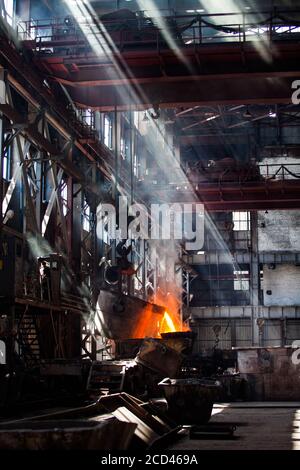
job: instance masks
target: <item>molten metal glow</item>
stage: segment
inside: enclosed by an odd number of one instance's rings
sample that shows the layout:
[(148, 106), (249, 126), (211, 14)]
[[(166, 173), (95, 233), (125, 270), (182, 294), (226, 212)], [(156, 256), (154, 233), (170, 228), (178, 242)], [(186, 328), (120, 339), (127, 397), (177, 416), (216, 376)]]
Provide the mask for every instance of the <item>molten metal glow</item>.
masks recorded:
[(175, 332), (176, 330), (175, 324), (174, 323), (171, 317), (168, 313), (169, 312), (165, 312), (162, 320), (160, 326), (160, 331), (158, 332), (162, 333)]
[(164, 296), (158, 291), (154, 300), (157, 305), (164, 306), (164, 313), (153, 313), (153, 310), (151, 306), (145, 308), (141, 313), (132, 335), (133, 338), (143, 338), (147, 337), (157, 338), (161, 338), (161, 333), (180, 332), (189, 331), (189, 327), (183, 323), (179, 313), (179, 303), (175, 296), (171, 292)]
[(172, 314), (166, 311), (165, 311), (164, 315), (160, 323), (159, 328), (159, 332), (158, 337), (160, 337), (161, 333), (180, 332), (189, 331), (189, 329), (187, 325), (183, 324), (178, 314)]

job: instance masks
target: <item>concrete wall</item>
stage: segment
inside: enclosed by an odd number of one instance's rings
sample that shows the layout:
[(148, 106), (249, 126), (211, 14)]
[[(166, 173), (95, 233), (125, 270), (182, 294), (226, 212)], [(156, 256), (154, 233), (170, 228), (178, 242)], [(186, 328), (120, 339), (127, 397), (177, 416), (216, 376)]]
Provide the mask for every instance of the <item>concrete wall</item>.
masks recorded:
[[(288, 211), (280, 210), (271, 210), (267, 211), (258, 211), (258, 245), (259, 251), (300, 251), (300, 210), (294, 210)], [(274, 157), (264, 158), (261, 163), (261, 173), (266, 177), (266, 165), (270, 165), (268, 171), (270, 176), (279, 170), (275, 180), (288, 179), (294, 179), (295, 175), (299, 175), (300, 168), (299, 163), (299, 158), (294, 158), (290, 156), (282, 157)], [(280, 169), (280, 165), (284, 165), (286, 170)]]
[[(265, 306), (293, 306), (300, 305), (300, 266), (288, 265), (275, 265), (275, 269), (269, 269), (269, 265), (263, 265), (263, 281), (264, 303)], [(267, 290), (272, 293), (267, 294)]]
[(292, 252), (300, 251), (300, 211), (282, 211), (272, 210), (267, 213), (260, 211), (258, 213), (258, 245), (259, 251), (294, 251)]

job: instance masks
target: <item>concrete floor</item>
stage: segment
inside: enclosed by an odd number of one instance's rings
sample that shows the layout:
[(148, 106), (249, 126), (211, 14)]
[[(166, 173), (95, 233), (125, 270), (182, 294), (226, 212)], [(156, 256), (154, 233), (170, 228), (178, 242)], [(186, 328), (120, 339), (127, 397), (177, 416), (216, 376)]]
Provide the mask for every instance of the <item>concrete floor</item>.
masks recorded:
[(300, 403), (274, 402), (264, 402), (246, 403), (236, 403), (220, 405), (215, 405), (213, 411), (210, 423), (227, 423), (236, 425), (235, 438), (230, 440), (220, 439), (189, 439), (189, 428), (187, 427), (180, 431), (181, 435), (177, 442), (169, 446), (168, 449), (205, 450), (300, 450)]

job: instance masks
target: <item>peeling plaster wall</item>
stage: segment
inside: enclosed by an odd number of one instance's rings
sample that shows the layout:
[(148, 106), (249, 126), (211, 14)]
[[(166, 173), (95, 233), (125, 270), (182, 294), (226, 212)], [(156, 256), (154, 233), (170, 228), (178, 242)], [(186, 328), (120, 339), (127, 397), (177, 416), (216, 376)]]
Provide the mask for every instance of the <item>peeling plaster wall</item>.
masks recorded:
[[(300, 210), (270, 210), (268, 211), (258, 211), (258, 247), (259, 251), (267, 252), (300, 251)], [(265, 175), (266, 169), (265, 165), (276, 165), (269, 167), (269, 174), (271, 175), (278, 171), (276, 179), (280, 179), (284, 176), (285, 179), (294, 179), (294, 174), (299, 175), (299, 168), (298, 166), (300, 162), (299, 158), (280, 156), (282, 157), (272, 157), (264, 158), (261, 163), (261, 173)], [(279, 165), (284, 165), (286, 170), (283, 175)]]
[[(300, 305), (300, 266), (288, 265), (276, 265), (274, 269), (269, 269), (269, 265), (263, 265), (263, 281), (264, 303), (265, 306), (293, 306)], [(270, 294), (266, 293), (270, 290)]]
[(262, 211), (258, 212), (258, 245), (259, 251), (263, 251), (267, 252), (274, 251), (300, 251), (300, 211), (294, 210), (289, 211), (277, 210), (273, 210), (266, 213)]

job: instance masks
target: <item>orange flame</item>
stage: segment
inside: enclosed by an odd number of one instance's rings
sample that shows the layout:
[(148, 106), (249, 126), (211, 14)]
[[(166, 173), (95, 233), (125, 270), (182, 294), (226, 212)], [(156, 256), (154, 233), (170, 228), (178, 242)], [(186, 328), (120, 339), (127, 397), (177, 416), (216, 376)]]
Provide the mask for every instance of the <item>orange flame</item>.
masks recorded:
[(158, 331), (158, 337), (160, 337), (160, 333), (178, 332), (185, 331), (189, 331), (189, 328), (183, 323), (179, 313), (179, 307), (180, 305), (177, 297), (172, 292), (168, 292), (166, 296), (163, 296), (159, 290), (157, 290), (155, 298), (155, 302), (159, 305), (163, 305), (167, 308), (160, 323)]
[(161, 338), (161, 333), (177, 332), (190, 330), (188, 326), (183, 323), (178, 312), (179, 308), (179, 303), (175, 296), (170, 293), (164, 296), (158, 291), (153, 301), (158, 305), (165, 306), (166, 309), (163, 315), (153, 315), (152, 308), (146, 307), (141, 314), (138, 322), (133, 333), (133, 338), (142, 338), (146, 337)]
[(172, 332), (176, 331), (176, 328), (172, 319), (168, 313), (169, 312), (165, 312), (162, 320), (160, 324), (160, 333), (165, 333)]
[(147, 336), (153, 337), (157, 337), (157, 326), (153, 320), (153, 316), (152, 309), (146, 307), (141, 313), (141, 315), (137, 324), (134, 332), (133, 333), (133, 338), (143, 338)]
[(178, 332), (189, 331), (190, 329), (183, 323), (182, 322), (179, 316), (179, 315), (171, 313), (165, 311), (164, 315), (160, 323), (159, 328), (159, 337), (161, 333)]
[(154, 318), (151, 308), (146, 308), (141, 314), (140, 318), (136, 326), (135, 330), (133, 334), (133, 338), (143, 338), (149, 336), (155, 338), (161, 338), (161, 333), (166, 333), (180, 331), (190, 331), (187, 325), (183, 324), (178, 314), (165, 311), (163, 315), (158, 318)]

